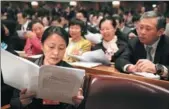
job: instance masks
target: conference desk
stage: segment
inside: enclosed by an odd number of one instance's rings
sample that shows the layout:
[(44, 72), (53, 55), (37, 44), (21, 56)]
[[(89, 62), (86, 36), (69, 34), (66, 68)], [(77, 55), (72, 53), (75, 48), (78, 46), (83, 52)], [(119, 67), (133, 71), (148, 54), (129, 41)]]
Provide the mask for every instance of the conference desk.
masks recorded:
[(85, 70), (87, 74), (102, 75), (110, 75), (114, 76), (127, 78), (132, 79), (133, 79), (145, 82), (159, 86), (165, 88), (169, 90), (169, 81), (159, 80), (146, 78), (144, 77), (131, 74), (120, 73), (114, 66), (115, 65), (107, 66), (101, 65), (99, 66), (98, 66), (91, 68), (82, 67), (78, 66), (73, 66), (76, 68), (83, 69)]

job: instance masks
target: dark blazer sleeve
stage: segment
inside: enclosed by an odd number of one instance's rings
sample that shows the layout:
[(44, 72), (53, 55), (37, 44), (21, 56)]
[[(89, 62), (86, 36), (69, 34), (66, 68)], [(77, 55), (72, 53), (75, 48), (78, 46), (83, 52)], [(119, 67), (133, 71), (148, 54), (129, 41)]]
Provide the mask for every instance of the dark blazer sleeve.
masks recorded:
[(126, 47), (124, 50), (123, 54), (122, 52), (121, 54), (115, 61), (115, 69), (116, 67), (119, 71), (124, 72), (123, 69), (125, 65), (130, 64), (131, 64), (130, 59), (132, 56), (132, 55), (131, 51), (129, 47)]

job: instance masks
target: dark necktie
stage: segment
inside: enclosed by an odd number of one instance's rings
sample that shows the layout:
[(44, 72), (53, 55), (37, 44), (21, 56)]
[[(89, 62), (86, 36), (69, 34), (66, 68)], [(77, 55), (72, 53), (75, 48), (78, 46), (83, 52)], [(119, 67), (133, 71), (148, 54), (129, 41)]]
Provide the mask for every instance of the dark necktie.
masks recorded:
[(152, 46), (146, 46), (147, 56), (147, 58), (151, 61), (153, 61), (151, 53), (152, 49)]

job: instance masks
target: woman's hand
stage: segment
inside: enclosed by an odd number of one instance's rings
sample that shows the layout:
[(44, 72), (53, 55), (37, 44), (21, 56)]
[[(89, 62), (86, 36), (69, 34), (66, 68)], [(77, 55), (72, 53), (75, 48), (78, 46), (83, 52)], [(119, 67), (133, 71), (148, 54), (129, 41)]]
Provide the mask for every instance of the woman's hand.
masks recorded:
[(27, 31), (24, 36), (27, 40), (27, 38), (32, 38), (36, 37), (36, 34), (35, 33), (31, 31)]
[(20, 98), (19, 98), (23, 106), (24, 104), (24, 106), (30, 104), (32, 101), (33, 97), (37, 96), (36, 95), (36, 93), (32, 92), (28, 92), (27, 89), (22, 89), (20, 93)]
[(84, 99), (83, 92), (82, 88), (79, 88), (79, 90), (77, 94), (77, 95), (72, 98), (73, 102), (77, 105), (79, 105), (82, 101)]

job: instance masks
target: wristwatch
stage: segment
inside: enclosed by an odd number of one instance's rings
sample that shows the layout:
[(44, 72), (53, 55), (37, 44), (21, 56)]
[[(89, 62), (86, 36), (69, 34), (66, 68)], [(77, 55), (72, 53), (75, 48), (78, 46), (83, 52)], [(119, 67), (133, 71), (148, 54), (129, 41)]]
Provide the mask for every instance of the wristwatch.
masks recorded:
[(159, 64), (155, 64), (156, 72), (155, 74), (162, 75), (164, 71), (164, 69), (163, 65)]

